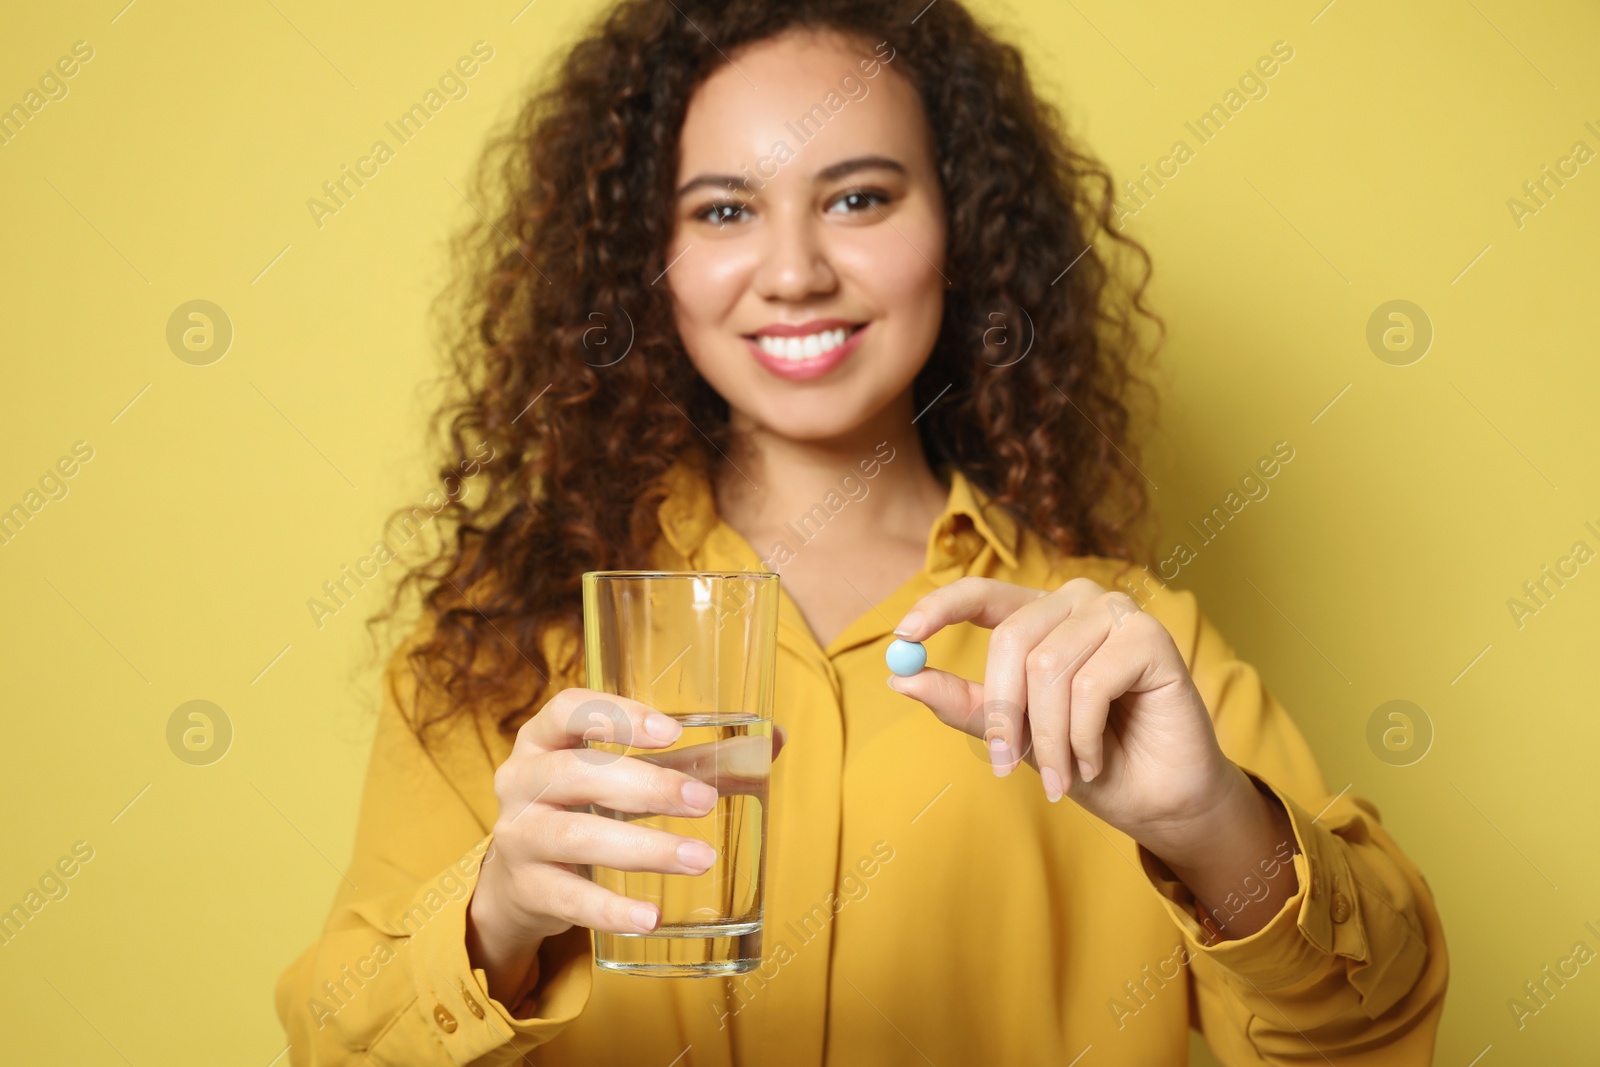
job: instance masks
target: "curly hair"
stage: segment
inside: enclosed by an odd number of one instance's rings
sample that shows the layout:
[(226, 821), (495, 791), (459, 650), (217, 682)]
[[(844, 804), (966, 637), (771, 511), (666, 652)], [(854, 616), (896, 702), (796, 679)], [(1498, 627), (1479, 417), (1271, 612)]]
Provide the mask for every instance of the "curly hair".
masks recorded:
[[(947, 290), (941, 332), (913, 387), (921, 440), (932, 466), (951, 465), (1056, 551), (1150, 563), (1149, 551), (1133, 530), (1149, 504), (1136, 468), (1131, 388), (1148, 387), (1131, 366), (1142, 349), (1140, 320), (1166, 327), (1143, 303), (1151, 267), (1147, 251), (1113, 224), (1114, 188), (1108, 169), (1073, 143), (1055, 107), (1035, 94), (1020, 50), (987, 31), (955, 0), (622, 0), (603, 12), (548, 80), (492, 138), (474, 176), (479, 218), (454, 238), (455, 281), (440, 297), (448, 367), (440, 379), (450, 394), (429, 423), (435, 436), (448, 424), (440, 473), (448, 479), (491, 446), (481, 492), (450, 498), (445, 538), (434, 556), (404, 573), (382, 618), (394, 616), (408, 586), (416, 585), (432, 627), (405, 656), (417, 681), (444, 695), (432, 712), (414, 717), (417, 734), (458, 715), (478, 716), (510, 735), (542, 705), (553, 672), (571, 672), (581, 654), (581, 572), (647, 566), (666, 469), (705, 439), (720, 452), (729, 445), (728, 405), (695, 370), (676, 332), (668, 291), (650, 283), (666, 270), (680, 129), (694, 89), (743, 47), (792, 30), (827, 32), (894, 49), (893, 68), (918, 90), (926, 108), (947, 206)], [(1117, 251), (1136, 260), (1136, 285), (1121, 280)], [(610, 359), (617, 346), (624, 323), (631, 326), (629, 358)]]

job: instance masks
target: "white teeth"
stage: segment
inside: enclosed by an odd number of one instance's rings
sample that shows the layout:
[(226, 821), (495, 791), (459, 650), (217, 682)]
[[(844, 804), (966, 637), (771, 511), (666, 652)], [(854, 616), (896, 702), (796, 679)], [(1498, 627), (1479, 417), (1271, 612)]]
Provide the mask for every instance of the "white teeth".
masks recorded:
[(797, 361), (813, 359), (842, 345), (851, 333), (851, 329), (839, 328), (799, 337), (780, 337), (761, 335), (757, 337), (757, 342), (765, 353), (783, 359)]

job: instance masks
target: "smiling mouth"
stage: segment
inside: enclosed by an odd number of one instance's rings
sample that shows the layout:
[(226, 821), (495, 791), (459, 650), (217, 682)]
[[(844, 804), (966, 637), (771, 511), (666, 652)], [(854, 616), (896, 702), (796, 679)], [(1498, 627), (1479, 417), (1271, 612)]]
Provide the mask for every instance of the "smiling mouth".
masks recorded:
[(863, 328), (865, 323), (847, 328), (843, 327), (825, 330), (799, 337), (785, 337), (770, 335), (748, 335), (748, 339), (758, 346), (763, 353), (775, 359), (796, 363), (817, 359), (838, 349)]

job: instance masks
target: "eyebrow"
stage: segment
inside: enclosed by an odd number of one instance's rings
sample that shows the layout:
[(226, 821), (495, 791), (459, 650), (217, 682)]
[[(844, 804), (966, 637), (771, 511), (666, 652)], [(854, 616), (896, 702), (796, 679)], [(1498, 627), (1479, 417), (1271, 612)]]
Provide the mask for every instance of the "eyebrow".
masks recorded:
[[(835, 163), (818, 172), (816, 179), (822, 182), (833, 181), (863, 170), (874, 169), (888, 169), (903, 175), (907, 172), (905, 166), (895, 159), (879, 155), (867, 155)], [(711, 187), (724, 190), (735, 189), (746, 193), (750, 193), (750, 183), (742, 176), (703, 174), (690, 180), (677, 190), (676, 197), (681, 197), (700, 187)]]

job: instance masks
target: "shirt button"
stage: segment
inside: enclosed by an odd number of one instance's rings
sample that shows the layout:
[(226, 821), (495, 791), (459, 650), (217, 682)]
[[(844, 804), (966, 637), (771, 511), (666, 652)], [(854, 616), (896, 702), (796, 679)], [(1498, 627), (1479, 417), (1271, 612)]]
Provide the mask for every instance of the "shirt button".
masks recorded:
[(485, 1011), (467, 988), (465, 982), (463, 982), (461, 988), (463, 998), (470, 1012), (477, 1018), (481, 1020), (485, 1018)]
[(452, 1033), (457, 1030), (458, 1024), (454, 1016), (441, 1004), (436, 1004), (433, 1013), (434, 1019), (438, 1026), (447, 1033)]
[(1348, 899), (1341, 893), (1336, 891), (1333, 895), (1331, 903), (1331, 917), (1334, 923), (1343, 923), (1349, 918), (1351, 909)]

